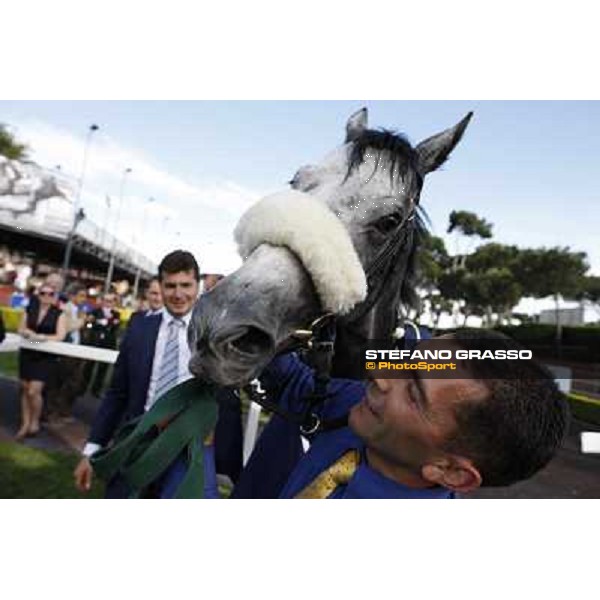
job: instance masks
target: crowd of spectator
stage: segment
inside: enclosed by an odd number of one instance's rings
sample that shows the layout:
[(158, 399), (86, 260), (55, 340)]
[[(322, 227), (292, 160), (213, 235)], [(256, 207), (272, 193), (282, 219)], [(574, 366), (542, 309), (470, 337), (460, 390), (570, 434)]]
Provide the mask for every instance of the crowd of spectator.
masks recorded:
[[(23, 309), (18, 332), (24, 338), (35, 342), (56, 341), (93, 346), (117, 350), (121, 333), (132, 310), (126, 304), (143, 311), (151, 307), (156, 311), (161, 308), (160, 290), (157, 298), (156, 285), (150, 285), (145, 296), (134, 303), (127, 297), (112, 291), (104, 294), (96, 287), (77, 281), (71, 281), (65, 286), (63, 277), (57, 272), (50, 272), (45, 277), (31, 276), (22, 289), (15, 285), (16, 278), (4, 277), (4, 282), (14, 288), (9, 297), (11, 308)], [(89, 393), (99, 396), (104, 388), (109, 365), (105, 362), (97, 362), (21, 348), (19, 355), (19, 377), (21, 384), (21, 425), (16, 437), (20, 439), (36, 435), (40, 428), (40, 421), (45, 419), (54, 421), (71, 420), (74, 403), (79, 396)], [(5, 329), (0, 310), (0, 344), (5, 336)], [(5, 274), (7, 265), (4, 261)]]
[[(62, 341), (70, 344), (92, 346), (116, 351), (126, 327), (131, 320), (141, 315), (152, 315), (160, 313), (163, 307), (160, 283), (156, 277), (147, 282), (140, 297), (134, 299), (128, 282), (116, 282), (106, 294), (100, 285), (87, 281), (71, 280), (67, 283), (58, 271), (32, 274), (32, 264), (0, 250), (0, 283), (5, 294), (0, 298), (0, 304), (23, 311), (17, 332), (24, 338), (33, 341)], [(73, 407), (78, 397), (89, 394), (100, 398), (107, 384), (107, 378), (111, 371), (109, 362), (87, 360), (21, 348), (19, 355), (19, 376), (21, 383), (21, 426), (17, 434), (19, 439), (38, 434), (41, 421), (48, 420), (58, 422), (73, 420)], [(222, 276), (210, 274), (202, 277), (201, 290), (206, 290), (216, 284)], [(5, 339), (5, 326), (0, 309), (0, 344)]]

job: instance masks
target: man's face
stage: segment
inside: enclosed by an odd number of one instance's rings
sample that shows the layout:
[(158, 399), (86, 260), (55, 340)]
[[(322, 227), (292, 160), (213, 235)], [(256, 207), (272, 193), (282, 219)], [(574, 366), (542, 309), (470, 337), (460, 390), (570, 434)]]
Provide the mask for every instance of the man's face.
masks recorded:
[(80, 290), (74, 297), (73, 301), (75, 305), (79, 306), (84, 305), (87, 299), (87, 294), (85, 290)]
[(421, 377), (418, 371), (411, 371), (414, 375), (407, 379), (375, 379), (369, 383), (364, 399), (352, 408), (349, 419), (350, 428), (365, 442), (368, 448), (390, 463), (401, 466), (419, 475), (424, 465), (444, 456), (443, 445), (451, 439), (456, 429), (455, 412), (459, 405), (484, 400), (488, 390), (482, 383), (467, 379), (426, 379)]
[(103, 297), (102, 304), (104, 309), (114, 309), (116, 305), (116, 298), (114, 294), (108, 294)]
[(45, 283), (53, 288), (57, 291), (61, 291), (64, 284), (64, 280), (60, 274), (56, 273), (50, 273), (46, 278)]
[(152, 310), (158, 310), (163, 306), (163, 302), (162, 298), (161, 289), (159, 282), (155, 280), (153, 280), (148, 288), (146, 292), (146, 298), (148, 302), (149, 308)]
[(177, 317), (183, 316), (191, 311), (197, 298), (199, 286), (194, 276), (194, 270), (184, 271), (171, 274), (164, 274), (160, 285), (164, 304), (170, 314)]

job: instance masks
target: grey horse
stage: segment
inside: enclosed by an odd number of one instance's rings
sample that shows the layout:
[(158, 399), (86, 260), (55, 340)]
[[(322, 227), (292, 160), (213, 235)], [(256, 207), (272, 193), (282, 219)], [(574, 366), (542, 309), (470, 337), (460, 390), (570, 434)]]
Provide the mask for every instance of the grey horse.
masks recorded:
[[(388, 130), (372, 130), (367, 127), (367, 109), (363, 108), (351, 116), (347, 122), (345, 143), (330, 154), (319, 164), (300, 168), (290, 182), (292, 189), (308, 194), (328, 208), (342, 223), (358, 256), (366, 277), (366, 297), (350, 311), (338, 316), (333, 375), (353, 378), (360, 377), (354, 367), (362, 343), (369, 339), (389, 339), (396, 327), (399, 303), (408, 301), (411, 293), (415, 254), (424, 228), (418, 209), (424, 177), (444, 163), (461, 138), (471, 118), (472, 112), (454, 126), (425, 140), (414, 147), (402, 136)], [(252, 380), (277, 353), (285, 349), (294, 331), (307, 326), (326, 311), (309, 272), (297, 252), (283, 246), (262, 244), (247, 256), (243, 265), (200, 299), (195, 307), (190, 332), (192, 355), (190, 369), (196, 375), (226, 386), (238, 386)]]

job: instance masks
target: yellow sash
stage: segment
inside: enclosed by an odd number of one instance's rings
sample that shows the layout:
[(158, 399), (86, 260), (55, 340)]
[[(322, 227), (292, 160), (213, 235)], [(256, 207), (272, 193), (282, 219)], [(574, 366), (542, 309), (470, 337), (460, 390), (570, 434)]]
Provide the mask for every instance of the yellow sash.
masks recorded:
[(321, 499), (326, 498), (340, 485), (347, 484), (358, 467), (360, 460), (359, 452), (353, 449), (344, 454), (328, 468), (319, 475), (294, 498), (300, 499)]

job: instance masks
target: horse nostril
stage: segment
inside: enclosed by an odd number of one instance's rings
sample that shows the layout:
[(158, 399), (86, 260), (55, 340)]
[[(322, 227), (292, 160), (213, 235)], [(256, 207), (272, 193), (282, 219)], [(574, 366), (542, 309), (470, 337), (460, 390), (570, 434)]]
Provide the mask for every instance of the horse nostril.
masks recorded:
[(257, 355), (261, 355), (271, 350), (273, 346), (272, 341), (270, 336), (262, 330), (256, 327), (248, 326), (245, 332), (233, 339), (229, 341), (229, 345), (236, 350), (245, 354)]

